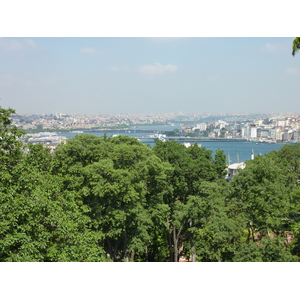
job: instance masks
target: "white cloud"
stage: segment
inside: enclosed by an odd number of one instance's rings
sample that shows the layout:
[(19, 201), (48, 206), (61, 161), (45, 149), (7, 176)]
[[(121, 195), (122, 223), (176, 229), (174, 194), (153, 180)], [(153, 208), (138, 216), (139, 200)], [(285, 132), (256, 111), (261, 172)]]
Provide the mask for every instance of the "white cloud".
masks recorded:
[(144, 74), (157, 74), (172, 73), (177, 71), (178, 67), (175, 65), (170, 64), (164, 65), (163, 65), (159, 63), (155, 63), (154, 65), (147, 65), (141, 66), (138, 71)]
[(15, 52), (23, 50), (27, 48), (35, 49), (37, 46), (37, 45), (33, 40), (29, 39), (16, 39), (4, 38), (0, 38), (0, 49), (10, 52)]
[(265, 43), (262, 49), (267, 52), (278, 52), (287, 51), (286, 47), (280, 44), (277, 44)]
[(121, 69), (118, 67), (114, 66), (109, 69), (112, 71), (118, 71)]
[(80, 51), (82, 53), (87, 54), (91, 54), (96, 53), (96, 49), (92, 47), (83, 47), (85, 48), (81, 48)]
[(23, 45), (20, 41), (3, 38), (0, 38), (0, 48), (6, 51), (10, 51), (14, 52), (20, 50), (22, 50), (24, 46)]
[(299, 74), (300, 70), (299, 69), (294, 67), (289, 67), (291, 68), (287, 68), (285, 71), (286, 74), (291, 75)]
[(214, 81), (220, 79), (220, 76), (218, 75), (210, 75), (206, 76), (206, 79), (210, 81)]
[(30, 39), (26, 39), (25, 42), (25, 44), (29, 47), (33, 49), (36, 49), (37, 47), (36, 41), (35, 43), (34, 41)]

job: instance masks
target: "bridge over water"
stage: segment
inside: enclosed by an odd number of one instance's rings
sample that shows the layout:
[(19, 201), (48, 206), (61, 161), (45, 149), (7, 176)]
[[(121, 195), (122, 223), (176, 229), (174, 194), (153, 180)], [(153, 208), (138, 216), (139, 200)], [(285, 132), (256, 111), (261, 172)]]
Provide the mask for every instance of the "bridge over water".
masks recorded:
[(162, 131), (160, 130), (150, 130), (132, 129), (96, 129), (92, 130), (87, 130), (83, 132), (95, 132), (100, 133), (98, 132), (109, 133), (156, 133), (161, 134), (165, 132), (172, 132), (169, 130)]
[[(168, 132), (173, 132), (170, 130), (155, 130), (135, 129), (97, 129), (93, 130), (87, 130), (83, 132), (100, 133), (114, 133), (112, 134), (125, 133), (131, 133), (150, 134), (147, 136), (142, 136), (136, 137), (140, 140), (150, 140), (155, 141), (162, 138), (158, 136), (164, 134), (168, 135)], [(163, 139), (167, 141), (186, 142), (242, 142), (247, 141), (247, 139), (237, 138), (220, 138), (192, 137), (166, 136), (168, 137), (163, 137)], [(156, 135), (155, 137), (151, 137), (151, 133)]]
[[(247, 139), (237, 138), (209, 138), (201, 137), (203, 138), (189, 137), (164, 137), (162, 138), (166, 141), (186, 142), (243, 142), (247, 141)], [(156, 137), (140, 137), (137, 139), (142, 140), (151, 140), (155, 141), (160, 138)]]

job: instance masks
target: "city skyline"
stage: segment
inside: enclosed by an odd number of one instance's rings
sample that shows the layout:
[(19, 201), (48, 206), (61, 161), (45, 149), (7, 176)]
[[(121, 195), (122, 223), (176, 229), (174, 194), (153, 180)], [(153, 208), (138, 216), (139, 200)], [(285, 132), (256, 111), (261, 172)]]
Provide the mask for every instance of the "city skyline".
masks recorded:
[(297, 89), (300, 76), (300, 61), (298, 56), (292, 57), (291, 52), (292, 38), (224, 38), (149, 38), (29, 38), (0, 38), (1, 67), (0, 72), (0, 106), (13, 108), (20, 114), (40, 114), (58, 112), (70, 114), (141, 113), (167, 113), (171, 112), (194, 113), (212, 113), (285, 112), (298, 111)]

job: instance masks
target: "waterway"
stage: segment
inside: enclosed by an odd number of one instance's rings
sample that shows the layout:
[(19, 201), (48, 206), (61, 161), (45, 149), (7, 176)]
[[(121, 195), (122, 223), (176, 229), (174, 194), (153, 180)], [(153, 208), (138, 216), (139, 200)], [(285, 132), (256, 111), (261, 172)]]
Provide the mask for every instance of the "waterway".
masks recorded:
[[(214, 141), (207, 141), (203, 142), (199, 142), (198, 144), (207, 149), (212, 151), (213, 156), (217, 149), (223, 150), (228, 160), (228, 153), (230, 157), (230, 163), (242, 162), (251, 159), (251, 153), (253, 148), (254, 154), (255, 155), (261, 154), (262, 155), (266, 154), (271, 151), (278, 150), (285, 144), (281, 143), (270, 144), (266, 143), (244, 142), (232, 142), (220, 141), (222, 142)], [(168, 126), (139, 126), (134, 129), (155, 130), (173, 130), (180, 127)], [(108, 136), (116, 134), (120, 134), (138, 138), (145, 136), (145, 133), (135, 133), (133, 128), (130, 133), (109, 132)], [(58, 133), (58, 135), (64, 136), (68, 139), (75, 137), (78, 133), (68, 132), (70, 133)], [(152, 148), (156, 143), (151, 140), (140, 140), (145, 144), (149, 144)], [(103, 136), (103, 132), (84, 132), (88, 134), (92, 134), (98, 136)]]

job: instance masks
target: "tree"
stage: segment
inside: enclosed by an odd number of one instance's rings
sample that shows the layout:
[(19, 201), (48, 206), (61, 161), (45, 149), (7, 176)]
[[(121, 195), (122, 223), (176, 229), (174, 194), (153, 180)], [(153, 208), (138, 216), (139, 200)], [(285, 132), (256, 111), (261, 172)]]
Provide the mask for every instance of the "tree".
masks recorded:
[(194, 257), (193, 261), (196, 261), (196, 254), (198, 261), (231, 261), (235, 250), (235, 246), (240, 238), (241, 234), (241, 230), (235, 220), (228, 217), (225, 203), (226, 189), (226, 182), (222, 185), (218, 182), (202, 182), (200, 188), (198, 195), (194, 196), (190, 196), (185, 206), (182, 210), (187, 222), (190, 224), (186, 234), (187, 239), (190, 240), (190, 247), (187, 247), (189, 253)]
[(259, 155), (253, 160), (248, 161), (246, 168), (242, 170), (230, 181), (231, 191), (231, 205), (245, 217), (243, 227), (248, 229), (248, 240), (254, 240), (259, 237), (260, 239), (266, 236), (270, 236), (275, 233), (276, 235), (287, 229), (287, 221), (289, 206), (289, 190), (286, 186), (285, 181), (285, 177), (282, 170), (272, 158)]
[(225, 157), (221, 151), (217, 151), (215, 161), (212, 157), (212, 152), (195, 144), (187, 148), (183, 145), (175, 142), (165, 142), (157, 141), (156, 146), (152, 149), (161, 160), (170, 164), (173, 170), (169, 174), (167, 179), (168, 187), (164, 196), (164, 202), (168, 207), (168, 214), (165, 215), (165, 219), (168, 226), (165, 236), (170, 250), (170, 260), (177, 262), (180, 254), (180, 249), (183, 249), (183, 245), (186, 244), (187, 231), (190, 227), (190, 218), (185, 212), (187, 203), (190, 196), (197, 196), (201, 191), (201, 184), (204, 182), (212, 182), (218, 180), (223, 177), (223, 181), (225, 182), (223, 174), (225, 167)]
[(91, 221), (88, 215), (89, 208), (82, 203), (78, 193), (64, 189), (64, 176), (49, 174), (52, 167), (52, 156), (47, 149), (41, 145), (29, 146), (30, 151), (27, 155), (22, 151), (24, 147), (18, 139), (25, 133), (12, 125), (9, 116), (16, 111), (12, 109), (6, 109), (0, 108), (0, 231), (0, 261), (106, 261), (105, 254), (99, 244), (102, 237), (100, 232), (90, 231)]
[(15, 110), (10, 108), (6, 109), (0, 107), (0, 158), (1, 164), (0, 168), (11, 167), (18, 161), (22, 155), (21, 147), (21, 143), (18, 139), (24, 135), (25, 131), (19, 129), (15, 126), (13, 126), (10, 117), (11, 114), (15, 113)]
[(100, 232), (94, 232), (90, 230), (91, 221), (87, 214), (89, 210), (87, 206), (80, 204), (79, 198), (77, 193), (65, 190), (63, 184), (63, 179), (59, 176), (39, 173), (38, 167), (30, 166), (25, 159), (13, 167), (10, 174), (3, 174), (0, 186), (0, 261), (106, 261), (105, 254), (99, 244), (102, 237)]
[(148, 248), (151, 244), (153, 229), (153, 220), (159, 220), (157, 204), (162, 203), (162, 194), (167, 190), (166, 173), (169, 164), (164, 163), (157, 157), (150, 148), (141, 143), (135, 138), (123, 136), (104, 138), (88, 135), (79, 135), (57, 148), (53, 161), (53, 174), (62, 174), (65, 178), (64, 182), (66, 190), (73, 191), (79, 194), (84, 204), (88, 205), (90, 209), (89, 215), (93, 221), (93, 229), (103, 233), (103, 238), (101, 242), (105, 250), (114, 261), (140, 259), (146, 259)]
[(272, 159), (275, 163), (281, 170), (281, 171), (284, 176), (286, 185), (292, 188), (299, 185), (300, 179), (300, 144), (297, 143), (292, 145), (285, 145), (281, 147), (278, 151), (273, 151), (267, 154), (267, 157)]
[(30, 143), (28, 146), (29, 153), (25, 156), (26, 163), (30, 165), (36, 167), (39, 172), (49, 172), (51, 169), (51, 165), (53, 156), (50, 152), (50, 148), (46, 147), (45, 147), (41, 144), (31, 145)]
[(260, 242), (251, 241), (248, 243), (241, 243), (235, 252), (235, 256), (233, 257), (233, 261), (238, 262), (296, 262), (300, 259), (295, 255), (291, 254), (289, 247), (285, 242), (282, 237), (278, 237), (272, 238), (267, 237)]
[(218, 178), (220, 179), (224, 179), (227, 172), (226, 169), (226, 155), (225, 155), (223, 150), (221, 150), (217, 149), (215, 155), (214, 162), (217, 175)]
[(295, 54), (299, 51), (300, 47), (300, 37), (295, 37), (297, 38), (294, 38), (292, 46), (292, 55), (295, 56)]

